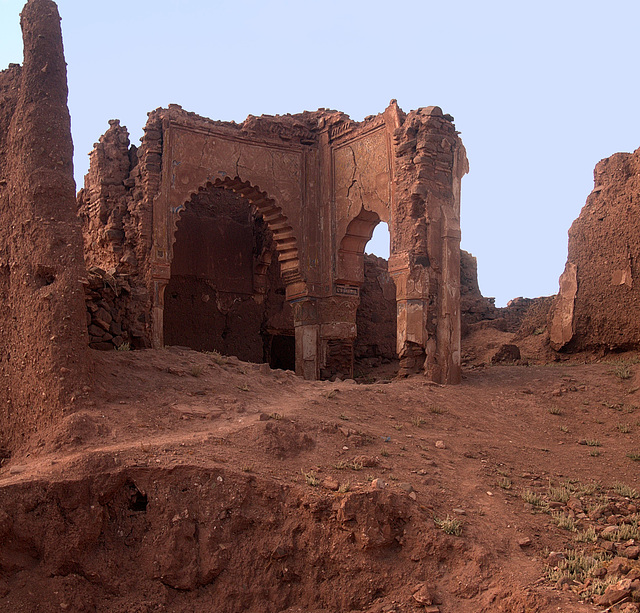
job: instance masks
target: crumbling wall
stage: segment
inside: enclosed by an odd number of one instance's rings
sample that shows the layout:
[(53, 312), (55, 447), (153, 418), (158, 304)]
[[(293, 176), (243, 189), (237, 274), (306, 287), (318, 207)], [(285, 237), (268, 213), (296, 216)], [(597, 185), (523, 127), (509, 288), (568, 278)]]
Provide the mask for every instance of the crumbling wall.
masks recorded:
[(550, 344), (554, 349), (570, 351), (591, 349), (622, 350), (640, 347), (640, 221), (638, 214), (640, 192), (640, 148), (633, 153), (618, 153), (597, 163), (594, 173), (594, 188), (580, 214), (569, 230), (568, 261), (560, 281), (560, 291), (553, 304), (549, 317)]
[(22, 67), (14, 65), (0, 74), (0, 267), (0, 376), (0, 432), (9, 446), (17, 445), (36, 429), (53, 421), (81, 394), (88, 379), (87, 338), (83, 292), (80, 280), (84, 273), (80, 227), (75, 216), (75, 187), (72, 162), (73, 150), (67, 101), (66, 63), (64, 59), (59, 15), (55, 4), (49, 0), (30, 0), (24, 8), (21, 17), (24, 45), (24, 63)]
[(481, 321), (490, 321), (495, 319), (498, 315), (493, 298), (488, 298), (483, 296), (479, 288), (477, 272), (477, 260), (471, 253), (461, 250), (460, 255), (460, 300), (461, 322), (461, 333), (463, 337), (469, 332), (470, 326)]
[(466, 153), (455, 129), (452, 116), (444, 114), (439, 107), (427, 107), (410, 112), (395, 131), (396, 181), (396, 209), (392, 218), (390, 270), (396, 281), (398, 305), (398, 352), (401, 362), (400, 375), (423, 370), (432, 380), (453, 383), (460, 381), (460, 184), (462, 176), (468, 172)]

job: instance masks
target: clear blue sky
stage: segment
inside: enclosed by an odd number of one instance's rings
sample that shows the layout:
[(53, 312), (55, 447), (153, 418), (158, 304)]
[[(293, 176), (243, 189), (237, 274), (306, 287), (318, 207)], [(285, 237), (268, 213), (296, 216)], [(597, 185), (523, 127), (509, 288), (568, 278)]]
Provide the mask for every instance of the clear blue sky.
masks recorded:
[[(70, 107), (75, 148), (76, 179), (80, 188), (92, 145), (106, 129), (109, 118), (119, 118), (130, 130), (132, 142), (137, 144), (148, 111), (172, 102), (213, 119), (242, 121), (248, 114), (285, 114), (326, 107), (342, 110), (356, 120), (383, 110), (394, 97), (405, 111), (436, 104), (454, 116), (468, 153), (471, 170), (462, 185), (462, 247), (477, 256), (481, 290), (500, 305), (514, 297), (554, 294), (566, 259), (567, 232), (593, 186), (593, 167), (600, 159), (619, 151), (632, 151), (640, 146), (640, 126), (637, 48), (640, 8), (639, 0), (581, 1), (460, 1), (297, 0), (109, 0), (59, 0), (66, 56), (69, 67)], [(22, 60), (18, 14), (23, 0), (0, 0), (0, 67)]]

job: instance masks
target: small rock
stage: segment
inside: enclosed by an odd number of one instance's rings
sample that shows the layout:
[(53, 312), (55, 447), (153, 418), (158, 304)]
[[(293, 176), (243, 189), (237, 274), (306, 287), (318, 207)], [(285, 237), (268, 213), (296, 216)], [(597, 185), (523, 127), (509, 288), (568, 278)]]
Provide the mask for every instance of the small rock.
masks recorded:
[(460, 508), (454, 508), (453, 511), (454, 514), (462, 515), (466, 515), (466, 511), (464, 509)]
[(532, 545), (532, 541), (529, 537), (525, 537), (520, 539), (519, 538), (518, 543), (519, 547), (524, 548), (529, 547)]
[(417, 495), (415, 491), (413, 491), (408, 494), (408, 495), (412, 500), (416, 501), (417, 499)]
[(547, 558), (547, 564), (553, 567), (557, 567), (560, 561), (566, 559), (565, 553), (559, 552), (554, 552), (552, 551)]
[(611, 535), (616, 533), (618, 529), (617, 526), (611, 525), (609, 525), (604, 528), (601, 533), (601, 536), (605, 538), (608, 536), (612, 536)]
[(9, 474), (13, 475), (18, 474), (25, 472), (26, 468), (26, 466), (22, 465), (14, 465), (16, 466), (12, 466), (9, 470)]
[(631, 590), (627, 587), (623, 587), (623, 581), (616, 584), (608, 586), (603, 594), (597, 597), (594, 601), (596, 605), (607, 607), (610, 607), (616, 603), (630, 596)]
[(386, 487), (386, 483), (380, 478), (375, 478), (371, 483), (371, 487), (374, 489), (383, 489)]
[(432, 605), (434, 601), (434, 596), (433, 592), (426, 584), (420, 584), (414, 588), (413, 599), (420, 604), (425, 605)]
[(635, 560), (640, 556), (640, 546), (635, 545), (633, 546), (627, 547), (621, 552), (624, 557)]
[(630, 569), (628, 559), (621, 557), (615, 557), (607, 567), (607, 571), (609, 575), (614, 575), (616, 574), (621, 575), (625, 575)]
[(435, 447), (439, 449), (446, 449), (446, 445), (443, 440), (439, 440), (435, 442)]
[(337, 491), (339, 488), (339, 483), (334, 479), (330, 477), (328, 477), (323, 481), (322, 485), (326, 488), (332, 491)]

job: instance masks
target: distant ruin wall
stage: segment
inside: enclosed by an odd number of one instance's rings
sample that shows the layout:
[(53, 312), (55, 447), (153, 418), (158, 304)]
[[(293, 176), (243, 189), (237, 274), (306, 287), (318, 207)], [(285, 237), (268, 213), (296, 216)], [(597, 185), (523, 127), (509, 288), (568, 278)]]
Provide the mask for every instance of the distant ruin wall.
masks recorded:
[(87, 337), (83, 291), (80, 281), (84, 274), (81, 232), (76, 217), (70, 121), (67, 105), (66, 65), (63, 54), (60, 20), (55, 4), (49, 0), (29, 0), (21, 15), (24, 44), (24, 63), (22, 67), (13, 65), (0, 74), (0, 266), (0, 374), (2, 378), (0, 389), (0, 444), (15, 446), (40, 427), (51, 422), (82, 393), (88, 378)]
[(637, 213), (640, 194), (640, 148), (633, 153), (618, 153), (597, 163), (594, 173), (594, 188), (580, 214), (570, 228), (567, 266), (560, 280), (560, 291), (553, 304), (549, 317), (550, 345), (557, 350), (576, 351), (590, 349), (603, 349), (607, 351), (624, 350), (640, 347), (640, 218)]

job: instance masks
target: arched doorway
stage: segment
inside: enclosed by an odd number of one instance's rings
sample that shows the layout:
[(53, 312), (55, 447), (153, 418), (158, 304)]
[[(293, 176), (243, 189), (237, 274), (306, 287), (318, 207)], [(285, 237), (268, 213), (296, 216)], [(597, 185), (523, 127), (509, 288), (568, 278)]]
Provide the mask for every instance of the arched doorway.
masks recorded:
[[(365, 253), (363, 260), (364, 277), (360, 292), (360, 302), (356, 315), (357, 334), (354, 350), (354, 370), (356, 374), (365, 375), (384, 366), (385, 375), (397, 372), (397, 321), (396, 286), (388, 271), (389, 235), (387, 224), (381, 221), (376, 227), (371, 239), (364, 248)], [(378, 244), (373, 243), (378, 237)], [(387, 245), (381, 244), (386, 239)]]
[(355, 377), (369, 375), (372, 369), (385, 365), (392, 365), (384, 371), (391, 373), (397, 358), (396, 346), (397, 317), (395, 284), (389, 274), (387, 258), (364, 253), (370, 243), (376, 229), (382, 225), (386, 229), (387, 255), (389, 250), (389, 234), (387, 224), (381, 221), (379, 215), (375, 212), (362, 208), (360, 212), (348, 225), (339, 246), (338, 257), (338, 279), (344, 288), (339, 290), (346, 293), (353, 289), (355, 304), (355, 336), (351, 342)]
[(163, 336), (165, 345), (183, 345), (198, 350), (214, 350), (226, 355), (234, 355), (245, 361), (266, 362), (281, 368), (295, 368), (295, 350), (293, 316), (291, 308), (286, 300), (276, 242), (266, 221), (249, 200), (229, 189), (209, 184), (192, 196), (181, 213), (175, 233), (169, 280), (164, 292)]

